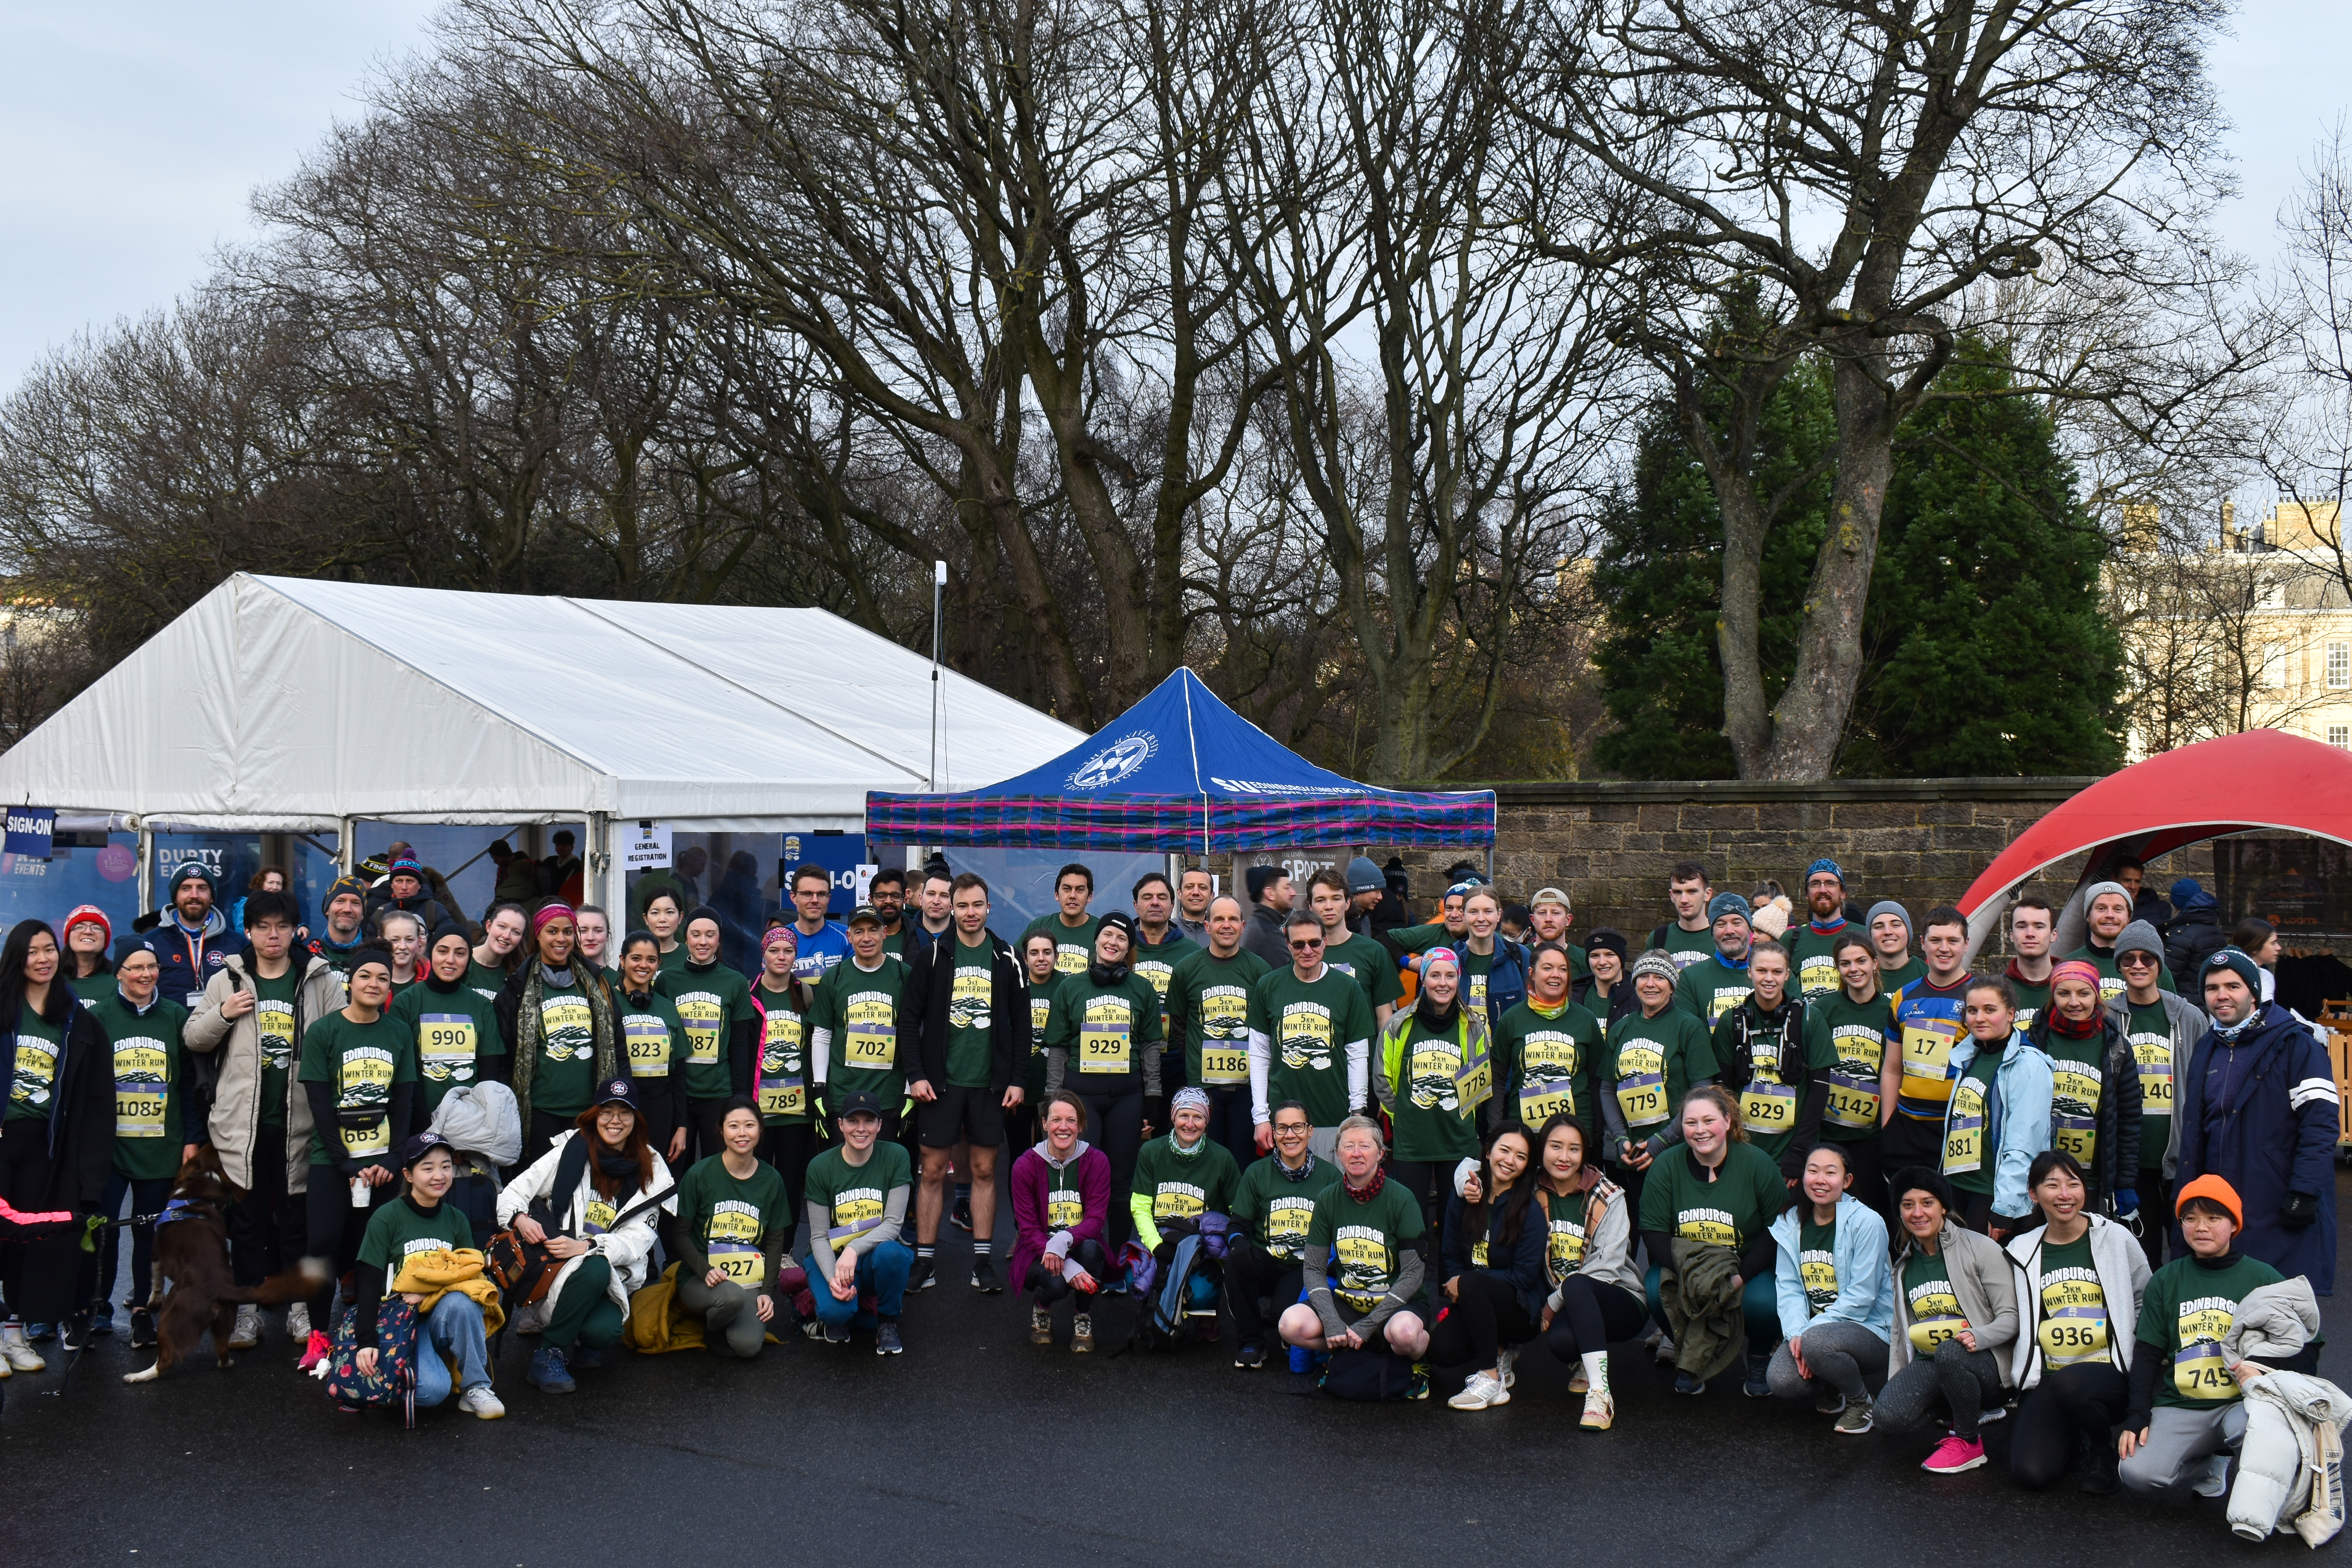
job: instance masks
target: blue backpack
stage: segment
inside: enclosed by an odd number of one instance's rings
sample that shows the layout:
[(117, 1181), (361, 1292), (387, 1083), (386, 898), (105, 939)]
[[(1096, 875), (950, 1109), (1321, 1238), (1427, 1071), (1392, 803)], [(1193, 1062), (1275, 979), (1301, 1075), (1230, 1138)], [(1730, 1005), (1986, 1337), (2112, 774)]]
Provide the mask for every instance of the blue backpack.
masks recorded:
[(1185, 1342), (1186, 1320), (1202, 1316), (1214, 1317), (1217, 1310), (1216, 1281), (1199, 1267), (1203, 1242), (1199, 1235), (1192, 1235), (1177, 1240), (1169, 1264), (1160, 1271), (1148, 1310), (1139, 1315), (1128, 1348), (1145, 1350), (1173, 1350)]

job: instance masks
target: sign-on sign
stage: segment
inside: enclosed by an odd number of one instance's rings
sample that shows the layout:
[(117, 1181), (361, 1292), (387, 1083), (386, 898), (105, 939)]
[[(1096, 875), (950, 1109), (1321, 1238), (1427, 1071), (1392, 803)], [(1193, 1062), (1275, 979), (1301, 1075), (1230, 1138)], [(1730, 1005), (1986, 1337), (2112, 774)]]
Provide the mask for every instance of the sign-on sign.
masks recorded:
[(55, 833), (56, 811), (51, 808), (18, 806), (6, 809), (5, 825), (5, 851), (10, 855), (47, 860), (51, 857)]
[(634, 825), (627, 833), (623, 848), (623, 869), (630, 872), (669, 868), (672, 863), (672, 829), (666, 824), (642, 821)]

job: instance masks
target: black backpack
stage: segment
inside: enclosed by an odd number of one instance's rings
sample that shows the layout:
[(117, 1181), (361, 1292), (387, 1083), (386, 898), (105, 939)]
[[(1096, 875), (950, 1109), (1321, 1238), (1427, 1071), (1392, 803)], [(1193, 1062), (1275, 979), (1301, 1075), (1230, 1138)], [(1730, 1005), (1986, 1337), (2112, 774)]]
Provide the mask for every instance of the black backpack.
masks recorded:
[(1381, 1402), (1403, 1399), (1412, 1379), (1412, 1363), (1390, 1350), (1383, 1340), (1360, 1349), (1331, 1351), (1318, 1385), (1323, 1392), (1353, 1402)]

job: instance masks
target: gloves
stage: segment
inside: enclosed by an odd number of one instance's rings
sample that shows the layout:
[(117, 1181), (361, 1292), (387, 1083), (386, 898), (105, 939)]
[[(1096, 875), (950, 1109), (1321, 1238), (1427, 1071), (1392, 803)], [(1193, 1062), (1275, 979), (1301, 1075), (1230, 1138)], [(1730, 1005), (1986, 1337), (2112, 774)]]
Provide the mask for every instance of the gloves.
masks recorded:
[(2310, 1226), (2318, 1218), (2318, 1200), (2316, 1195), (2299, 1192), (2290, 1192), (2280, 1212), (2280, 1222), (2290, 1229), (2302, 1229)]
[(1170, 1131), (1172, 1124), (1170, 1119), (1168, 1097), (1164, 1096), (1147, 1096), (1141, 1101), (1141, 1121), (1143, 1125), (1154, 1130), (1155, 1134)]
[(2115, 1210), (2119, 1216), (2128, 1216), (2135, 1214), (2139, 1205), (2139, 1196), (2135, 1188), (2126, 1187), (2119, 1190), (2114, 1195)]

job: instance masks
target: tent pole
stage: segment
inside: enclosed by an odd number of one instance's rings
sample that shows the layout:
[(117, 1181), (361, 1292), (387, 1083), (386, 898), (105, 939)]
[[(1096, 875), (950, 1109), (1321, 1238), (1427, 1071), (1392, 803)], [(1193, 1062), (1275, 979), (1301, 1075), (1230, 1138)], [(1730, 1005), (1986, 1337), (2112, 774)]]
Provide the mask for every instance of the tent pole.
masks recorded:
[(346, 816), (340, 819), (338, 853), (336, 857), (341, 876), (351, 876), (356, 863), (355, 833), (357, 818)]
[(613, 819), (609, 813), (590, 813), (587, 824), (588, 843), (583, 887), (590, 893), (590, 901), (600, 903), (606, 910), (608, 925), (616, 925), (625, 930), (626, 922), (620, 913), (625, 907), (620, 884), (622, 879), (611, 852)]
[(140, 914), (143, 916), (153, 909), (153, 883), (154, 879), (152, 834), (143, 824), (137, 830), (138, 869), (136, 879), (136, 888)]
[(927, 793), (937, 793), (940, 692), (941, 613), (943, 591), (947, 579), (947, 563), (942, 560), (936, 560), (934, 574), (930, 704), (930, 740), (927, 761)]

